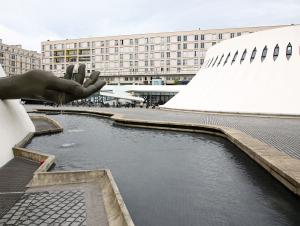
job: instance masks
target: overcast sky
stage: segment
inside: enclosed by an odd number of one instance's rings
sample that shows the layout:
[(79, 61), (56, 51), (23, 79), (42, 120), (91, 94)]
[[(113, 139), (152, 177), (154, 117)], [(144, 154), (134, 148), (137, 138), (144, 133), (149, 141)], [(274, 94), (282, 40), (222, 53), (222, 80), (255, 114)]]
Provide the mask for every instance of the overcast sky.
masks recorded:
[(202, 28), (200, 29), (269, 25), (300, 23), (300, 0), (181, 0), (108, 0), (106, 1), (98, 0), (0, 0), (0, 37), (4, 43), (13, 44), (21, 44), (26, 48), (40, 51), (40, 42), (48, 39), (52, 40), (59, 39), (113, 35), (169, 31), (188, 30)]

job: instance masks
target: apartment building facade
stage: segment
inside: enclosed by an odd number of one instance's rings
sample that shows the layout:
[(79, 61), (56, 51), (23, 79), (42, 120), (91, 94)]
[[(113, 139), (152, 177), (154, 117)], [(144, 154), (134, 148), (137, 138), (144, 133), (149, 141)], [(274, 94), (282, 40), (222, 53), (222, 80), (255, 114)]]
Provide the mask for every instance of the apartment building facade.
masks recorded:
[(2, 41), (0, 38), (0, 63), (8, 76), (12, 76), (24, 73), (30, 70), (36, 69), (40, 69), (41, 67), (41, 56), (38, 52), (29, 50), (23, 49), (21, 45), (10, 45), (2, 43)]
[(84, 63), (87, 65), (87, 75), (95, 70), (100, 71), (102, 79), (107, 81), (108, 84), (151, 84), (152, 79), (160, 79), (165, 84), (183, 84), (190, 81), (203, 64), (207, 49), (215, 44), (224, 40), (251, 33), (258, 31), (280, 27), (285, 25), (278, 26), (267, 26), (238, 28), (222, 29), (198, 30), (175, 32), (152, 33), (101, 37), (59, 40), (53, 41), (48, 40), (41, 43), (42, 65), (42, 69), (51, 71), (61, 78), (69, 64)]

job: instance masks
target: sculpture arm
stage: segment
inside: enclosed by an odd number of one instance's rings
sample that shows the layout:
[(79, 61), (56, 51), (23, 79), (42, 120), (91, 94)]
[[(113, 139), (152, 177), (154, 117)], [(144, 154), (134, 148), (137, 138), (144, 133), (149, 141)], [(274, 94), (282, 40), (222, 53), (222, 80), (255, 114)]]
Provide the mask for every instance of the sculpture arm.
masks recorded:
[(16, 90), (15, 80), (14, 77), (7, 77), (3, 78), (0, 78), (0, 99), (16, 99), (19, 97), (13, 98), (18, 95), (12, 93), (12, 90)]
[(101, 89), (105, 84), (105, 82), (101, 80), (99, 76), (100, 72), (94, 71), (84, 84), (83, 83), (85, 76), (85, 65), (81, 64), (78, 69), (78, 73), (73, 73), (74, 65), (68, 66), (65, 78), (59, 78), (50, 72), (43, 71), (39, 70), (34, 70), (21, 75), (5, 78), (0, 78), (0, 99), (14, 99), (27, 98), (45, 100), (53, 102), (60, 104), (69, 102), (78, 99), (86, 98), (95, 92)]

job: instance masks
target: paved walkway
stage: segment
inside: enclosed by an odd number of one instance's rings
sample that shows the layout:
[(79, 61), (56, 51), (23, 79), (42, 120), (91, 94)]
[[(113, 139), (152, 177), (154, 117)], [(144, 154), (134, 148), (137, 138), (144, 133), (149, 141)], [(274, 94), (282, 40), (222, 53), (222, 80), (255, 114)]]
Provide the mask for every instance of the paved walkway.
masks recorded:
[[(219, 125), (234, 128), (246, 133), (276, 148), (281, 151), (285, 152), (291, 156), (300, 159), (300, 118), (286, 118), (264, 117), (233, 115), (215, 114), (203, 113), (181, 112), (140, 108), (105, 108), (71, 107), (63, 107), (62, 109), (80, 110), (86, 110), (104, 112), (114, 114), (122, 114), (125, 118), (132, 119), (141, 119), (149, 121), (154, 120), (154, 121), (175, 122), (195, 123), (207, 125)], [(43, 106), (25, 106), (29, 110), (37, 108), (43, 108)], [(60, 109), (61, 111), (62, 108), (55, 108), (49, 107), (52, 109)]]

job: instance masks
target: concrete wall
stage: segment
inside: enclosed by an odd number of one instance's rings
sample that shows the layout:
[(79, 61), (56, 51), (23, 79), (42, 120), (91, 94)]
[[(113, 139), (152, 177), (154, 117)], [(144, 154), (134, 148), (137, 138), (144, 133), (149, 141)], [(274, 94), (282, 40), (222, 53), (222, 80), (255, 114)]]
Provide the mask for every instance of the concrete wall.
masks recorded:
[[(300, 69), (299, 41), (300, 39), (300, 26), (291, 26), (287, 27), (258, 32), (224, 41), (210, 48), (207, 53), (203, 68), (197, 74), (187, 86), (187, 87), (168, 102), (163, 107), (168, 108), (203, 111), (249, 113), (275, 114), (300, 115), (300, 107), (299, 103), (300, 91), (299, 87), (300, 81), (299, 73)], [(292, 56), (288, 60), (286, 56), (286, 48), (290, 42), (292, 46)], [(278, 44), (279, 48), (279, 56), (275, 61), (273, 58), (274, 47)], [(268, 49), (267, 55), (264, 61), (261, 60), (262, 52), (266, 45)], [(250, 57), (255, 46), (257, 50), (255, 59), (250, 63)], [(244, 62), (240, 62), (243, 51), (248, 50)], [(239, 51), (235, 62), (231, 64), (236, 51)], [(224, 65), (225, 59), (230, 54), (227, 64)], [(208, 63), (214, 61), (218, 57), (215, 65)], [(220, 58), (224, 55), (222, 60), (219, 65)]]
[[(12, 147), (19, 142), (30, 132), (34, 132), (35, 128), (27, 113), (24, 108), (20, 103), (20, 100), (0, 100), (0, 168), (6, 163), (13, 158), (13, 154)], [(6, 76), (0, 64), (0, 78)]]

